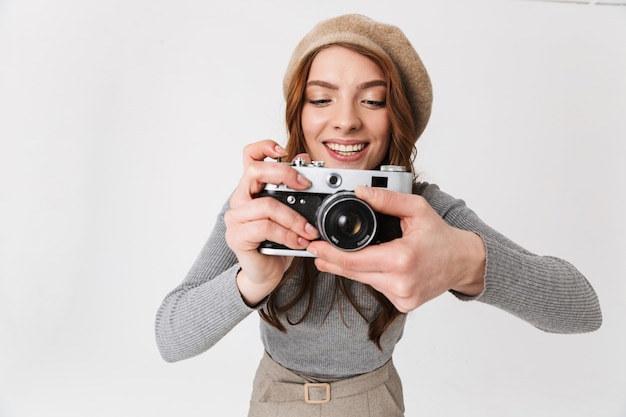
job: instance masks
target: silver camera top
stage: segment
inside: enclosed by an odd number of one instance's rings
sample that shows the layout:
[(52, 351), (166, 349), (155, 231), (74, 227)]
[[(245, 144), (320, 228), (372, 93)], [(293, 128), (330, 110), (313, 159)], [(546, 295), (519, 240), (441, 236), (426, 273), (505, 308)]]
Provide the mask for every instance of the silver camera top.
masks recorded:
[[(359, 185), (383, 188), (404, 193), (412, 193), (413, 175), (402, 166), (388, 165), (381, 166), (380, 170), (373, 170), (326, 168), (323, 161), (314, 161), (309, 164), (302, 158), (297, 158), (289, 164), (311, 181), (312, 185), (309, 189), (302, 191), (308, 193), (334, 193), (341, 190), (352, 191)], [(293, 190), (283, 184), (278, 185), (266, 184), (265, 190), (290, 191)]]
[(300, 157), (296, 157), (291, 163), (292, 166), (297, 166), (301, 167), (305, 166), (324, 167), (325, 163), (324, 161), (312, 161), (311, 164), (307, 164), (305, 160)]

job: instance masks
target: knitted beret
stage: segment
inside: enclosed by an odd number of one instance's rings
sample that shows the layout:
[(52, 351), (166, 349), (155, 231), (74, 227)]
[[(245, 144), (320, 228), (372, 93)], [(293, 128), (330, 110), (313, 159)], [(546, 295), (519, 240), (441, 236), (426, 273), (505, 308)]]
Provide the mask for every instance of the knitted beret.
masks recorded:
[(285, 98), (296, 67), (300, 61), (314, 51), (321, 47), (338, 43), (344, 43), (353, 44), (381, 52), (392, 60), (396, 65), (401, 77), (403, 85), (411, 106), (415, 122), (415, 136), (416, 140), (424, 130), (429, 120), (432, 104), (432, 88), (429, 76), (418, 54), (402, 31), (397, 27), (375, 21), (365, 16), (357, 14), (350, 14), (332, 18), (318, 23), (297, 45), (290, 59), (283, 81), (283, 89)]

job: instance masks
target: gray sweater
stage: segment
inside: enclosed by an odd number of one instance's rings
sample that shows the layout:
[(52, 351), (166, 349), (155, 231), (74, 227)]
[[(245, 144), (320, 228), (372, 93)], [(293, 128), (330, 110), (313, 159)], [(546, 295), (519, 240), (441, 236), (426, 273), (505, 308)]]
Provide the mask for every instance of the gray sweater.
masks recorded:
[[(477, 233), (484, 240), (486, 255), (485, 289), (479, 296), (471, 298), (456, 294), (460, 299), (473, 299), (498, 307), (547, 332), (562, 333), (581, 333), (599, 329), (602, 319), (599, 302), (593, 289), (582, 274), (568, 262), (557, 258), (536, 255), (522, 248), (483, 223), (463, 202), (444, 193), (435, 184), (418, 183), (414, 192), (423, 196), (440, 216), (451, 226)], [(406, 316), (401, 314), (382, 336), (382, 352), (368, 337), (368, 324), (345, 299), (335, 293), (334, 275), (320, 272), (317, 281), (314, 308), (301, 324), (290, 325), (300, 319), (306, 307), (304, 301), (289, 312), (288, 317), (282, 320), (288, 332), (282, 332), (262, 321), (260, 329), (263, 345), (274, 360), (297, 373), (322, 378), (343, 378), (371, 371), (384, 364), (392, 355), (395, 345), (401, 339)], [(162, 358), (171, 362), (192, 357), (208, 350), (235, 326), (255, 310), (246, 305), (239, 294), (235, 280), (239, 265), (224, 239), (225, 227), (223, 216), (228, 207), (227, 203), (218, 216), (216, 224), (206, 244), (183, 282), (166, 296), (156, 315), (156, 339)], [(374, 316), (377, 305), (362, 283), (350, 281), (350, 290), (366, 315)], [(291, 298), (302, 275), (297, 274), (277, 290), (278, 303)]]

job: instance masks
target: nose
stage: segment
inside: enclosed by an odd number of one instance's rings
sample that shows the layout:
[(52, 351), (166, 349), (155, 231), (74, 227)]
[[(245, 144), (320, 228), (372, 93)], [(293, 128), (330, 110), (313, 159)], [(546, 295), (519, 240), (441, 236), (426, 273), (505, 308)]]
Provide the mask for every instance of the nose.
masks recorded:
[(359, 112), (355, 105), (350, 102), (343, 102), (335, 107), (335, 114), (333, 120), (334, 129), (343, 133), (346, 133), (360, 129), (362, 123)]

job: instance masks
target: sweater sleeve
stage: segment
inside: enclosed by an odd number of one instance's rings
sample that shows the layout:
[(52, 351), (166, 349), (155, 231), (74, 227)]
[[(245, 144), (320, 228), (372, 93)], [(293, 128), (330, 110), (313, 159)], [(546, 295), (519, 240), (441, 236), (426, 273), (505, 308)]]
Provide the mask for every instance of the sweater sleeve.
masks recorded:
[(510, 313), (544, 331), (556, 333), (582, 333), (597, 330), (602, 322), (602, 315), (597, 295), (585, 277), (570, 262), (554, 257), (536, 255), (521, 247), (488, 226), (461, 200), (455, 199), (440, 190), (436, 185), (421, 183), (416, 186), (416, 193), (422, 195), (447, 223), (454, 227), (474, 232), (482, 238), (486, 249), (485, 288), (482, 293), (475, 297), (468, 297), (462, 294), (453, 292), (461, 300), (476, 300), (497, 307)]
[(183, 282), (166, 296), (157, 312), (155, 323), (155, 329), (157, 345), (162, 356), (169, 363), (198, 355), (211, 347), (254, 310), (245, 304), (236, 285), (236, 275), (239, 269), (236, 257), (227, 245), (224, 237), (225, 231), (224, 214), (228, 208), (227, 203), (219, 214), (214, 228), (202, 250)]

